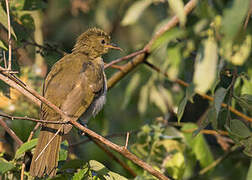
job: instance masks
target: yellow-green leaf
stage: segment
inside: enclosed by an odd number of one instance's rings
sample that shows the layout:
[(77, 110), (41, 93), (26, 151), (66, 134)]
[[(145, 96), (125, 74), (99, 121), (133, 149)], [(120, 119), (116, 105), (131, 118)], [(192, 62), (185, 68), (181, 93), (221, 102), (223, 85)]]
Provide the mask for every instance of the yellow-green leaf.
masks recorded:
[(218, 59), (217, 50), (217, 45), (215, 41), (211, 38), (207, 38), (209, 39), (203, 42), (204, 46), (204, 51), (202, 52), (203, 51), (198, 52), (196, 59), (195, 66), (195, 70), (193, 79), (193, 83), (196, 85), (196, 89), (199, 91), (204, 93), (205, 92), (211, 87), (216, 77), (217, 63)]
[(0, 48), (5, 49), (3, 50), (8, 50), (8, 49), (5, 45), (1, 39), (0, 41)]
[(142, 14), (145, 9), (152, 3), (152, 0), (140, 0), (136, 2), (127, 10), (127, 11), (121, 23), (124, 26), (134, 24), (139, 18)]
[(180, 25), (183, 26), (185, 25), (186, 21), (186, 15), (184, 11), (184, 4), (182, 0), (168, 0), (170, 6), (172, 10), (176, 15), (178, 18), (180, 22)]

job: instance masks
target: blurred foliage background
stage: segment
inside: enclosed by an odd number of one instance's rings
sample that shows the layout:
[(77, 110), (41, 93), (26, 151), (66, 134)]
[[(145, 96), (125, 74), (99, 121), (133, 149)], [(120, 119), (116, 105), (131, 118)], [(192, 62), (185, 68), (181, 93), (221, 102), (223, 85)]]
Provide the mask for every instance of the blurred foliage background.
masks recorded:
[[(87, 29), (93, 27), (99, 27), (110, 33), (113, 41), (125, 51), (119, 52), (112, 51), (103, 57), (106, 63), (141, 49), (149, 42), (157, 30), (169, 22), (174, 15), (178, 16), (180, 23), (157, 39), (152, 46), (147, 61), (156, 66), (163, 72), (167, 74), (168, 78), (147, 66), (143, 63), (122, 79), (108, 92), (106, 104), (98, 116), (89, 121), (88, 127), (103, 136), (109, 135), (111, 140), (117, 144), (124, 145), (126, 132), (130, 132), (129, 149), (140, 158), (173, 179), (209, 179), (213, 180), (252, 179), (252, 167), (249, 160), (252, 155), (251, 121), (252, 109), (252, 65), (251, 56), (252, 28), (250, 18), (250, 13), (252, 8), (250, 0), (199, 0), (196, 8), (187, 17), (182, 10), (188, 0), (56, 0), (52, 1), (42, 0), (9, 0), (12, 30), (13, 70), (17, 71), (21, 80), (41, 93), (43, 80), (53, 64), (57, 61), (66, 53), (71, 53), (76, 38)], [(59, 173), (55, 179), (108, 178), (106, 173), (98, 171), (106, 166), (109, 176), (115, 179), (156, 179), (128, 160), (116, 154), (121, 159), (138, 175), (135, 177), (113, 160), (93, 143), (85, 141), (86, 137), (79, 134), (77, 130), (73, 130), (66, 138), (68, 143), (64, 142), (61, 148)], [(26, 165), (26, 176), (28, 176), (29, 158), (25, 157), (23, 152), (32, 150), (36, 143), (35, 139), (24, 146), (19, 147), (6, 132), (4, 128), (0, 127), (0, 174), (3, 179), (19, 179), (21, 166), (25, 158)], [(18, 92), (0, 81), (0, 112), (16, 116), (24, 116), (39, 118), (39, 108)], [(0, 13), (0, 63), (4, 68), (4, 57), (8, 59), (7, 20), (6, 6), (5, 1), (1, 0)], [(25, 143), (35, 123), (29, 121), (4, 119), (10, 127)], [(222, 101), (248, 116), (243, 118), (231, 112), (226, 108), (221, 107)], [(110, 68), (105, 69), (108, 79), (119, 69)], [(190, 84), (187, 88), (178, 84), (178, 78)], [(212, 95), (214, 102), (206, 100), (204, 94)], [(119, 65), (126, 63), (122, 61)]]

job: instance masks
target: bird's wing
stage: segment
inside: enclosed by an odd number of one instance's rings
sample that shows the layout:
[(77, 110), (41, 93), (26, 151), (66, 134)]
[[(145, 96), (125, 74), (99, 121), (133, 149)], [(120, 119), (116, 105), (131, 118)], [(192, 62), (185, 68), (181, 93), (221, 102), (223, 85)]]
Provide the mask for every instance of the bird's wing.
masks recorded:
[[(67, 60), (63, 67), (59, 62), (51, 71), (48, 76), (46, 80), (44, 91), (45, 97), (57, 106), (68, 115), (77, 119), (86, 111), (93, 101), (96, 96), (99, 96), (103, 89), (105, 79), (104, 79), (102, 66), (94, 61), (83, 61), (79, 56), (74, 58), (75, 63), (68, 62)], [(51, 120), (59, 120), (60, 116), (46, 105), (42, 105), (42, 115), (44, 119)], [(66, 133), (72, 128), (70, 126), (63, 131)], [(77, 63), (75, 62), (79, 60), (82, 63)], [(71, 68), (68, 67), (71, 66)]]

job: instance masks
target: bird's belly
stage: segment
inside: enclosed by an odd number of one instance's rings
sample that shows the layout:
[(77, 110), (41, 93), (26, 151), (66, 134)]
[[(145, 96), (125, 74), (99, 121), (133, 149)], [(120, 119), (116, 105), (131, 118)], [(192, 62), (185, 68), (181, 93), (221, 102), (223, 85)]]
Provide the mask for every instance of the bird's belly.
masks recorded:
[(106, 101), (107, 87), (107, 83), (105, 74), (103, 74), (104, 76), (104, 88), (100, 95), (100, 96), (95, 97), (95, 98), (88, 108), (80, 118), (80, 119), (86, 123), (87, 123), (89, 118), (91, 117), (89, 116), (94, 116), (99, 113), (99, 112), (102, 108)]

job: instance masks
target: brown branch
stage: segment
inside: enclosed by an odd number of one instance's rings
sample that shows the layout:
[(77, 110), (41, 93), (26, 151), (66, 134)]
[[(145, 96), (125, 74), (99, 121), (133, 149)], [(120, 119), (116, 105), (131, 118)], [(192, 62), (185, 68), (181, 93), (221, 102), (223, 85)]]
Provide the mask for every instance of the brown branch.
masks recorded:
[[(177, 25), (179, 21), (177, 17), (175, 15), (171, 20), (156, 33), (147, 45), (143, 48), (144, 54), (141, 54), (135, 57), (134, 59), (123, 66), (122, 65), (122, 70), (114, 74), (108, 81), (108, 88), (109, 88), (113, 87), (116, 83), (124, 77), (130, 72), (134, 69), (146, 59), (150, 51), (151, 47), (154, 42), (158, 38), (173, 27)], [(191, 0), (185, 5), (184, 10), (185, 14), (186, 14), (190, 13), (197, 3), (197, 0)]]
[(111, 63), (107, 63), (105, 66), (105, 68), (107, 68), (115, 64), (120, 62), (131, 58), (144, 53), (147, 51), (144, 49), (141, 50), (137, 51), (121, 58), (119, 58), (110, 62)]
[[(227, 105), (228, 104), (222, 103), (221, 105), (222, 107), (227, 108), (232, 112), (238, 116), (242, 118), (247, 121), (252, 122), (252, 118), (240, 112), (232, 107)], [(169, 78), (168, 73), (164, 72), (161, 71), (161, 69), (154, 65), (146, 61), (144, 63), (152, 69), (158, 72), (159, 73), (163, 74), (165, 77)], [(197, 94), (201, 96), (201, 97), (210, 101), (214, 101), (214, 98), (206, 94), (196, 91)], [(189, 85), (189, 84), (180, 79), (177, 79), (171, 82), (175, 82), (185, 87), (188, 87)]]
[(158, 171), (153, 168), (148, 164), (143, 161), (133, 154), (127, 149), (124, 148), (124, 146), (120, 146), (111, 142), (98, 134), (83, 126), (77, 122), (70, 119), (70, 123), (74, 126), (79, 129), (96, 139), (112, 149), (118, 152), (124, 156), (150, 173), (159, 179), (163, 180), (167, 180), (171, 179), (167, 177)]
[[(117, 137), (125, 137), (123, 136), (127, 135), (127, 131), (126, 133), (115, 133), (104, 136), (106, 139), (111, 139)], [(69, 145), (69, 147), (72, 147), (77, 146), (81, 144), (84, 144), (90, 142), (90, 139), (83, 139), (85, 140), (80, 140), (80, 141)], [(139, 131), (137, 130), (133, 130), (135, 131), (130, 131), (131, 134), (135, 134)]]
[[(81, 125), (77, 122), (69, 117), (65, 115), (65, 113), (60, 110), (60, 109), (45, 98), (40, 95), (34, 90), (28, 86), (20, 87), (20, 84), (17, 84), (18, 82), (12, 80), (11, 77), (7, 77), (4, 75), (0, 73), (0, 79), (4, 79), (6, 83), (10, 85), (17, 90), (25, 95), (27, 94), (27, 91), (33, 95), (42, 102), (60, 114), (65, 121), (70, 123), (79, 129), (88, 134), (102, 143), (106, 145), (112, 149), (118, 152), (122, 155), (141, 167), (156, 177), (163, 180), (169, 180), (169, 178), (164, 175), (160, 172), (151, 167), (150, 165), (141, 160), (136, 156), (123, 147), (117, 145), (104, 138), (96, 133)], [(30, 99), (34, 101), (35, 98)]]
[[(29, 99), (33, 101), (36, 105), (40, 106), (41, 102), (40, 104), (40, 101), (29, 92), (28, 92), (20, 85), (16, 83), (18, 82), (16, 82), (3, 74), (4, 72), (1, 73), (0, 71), (0, 80), (4, 81), (7, 84), (13, 88), (14, 88), (20, 92), (24, 95)], [(1, 66), (0, 69), (2, 68)]]
[(14, 140), (18, 145), (19, 146), (21, 146), (23, 143), (21, 139), (16, 135), (14, 131), (10, 129), (4, 120), (0, 117), (0, 124), (5, 130)]
[(35, 119), (36, 118), (24, 117), (12, 116), (5, 114), (4, 114), (0, 112), (0, 116), (13, 120), (15, 119), (22, 120), (27, 120), (35, 122), (45, 123), (50, 124), (67, 124), (67, 122), (57, 121), (50, 121)]

